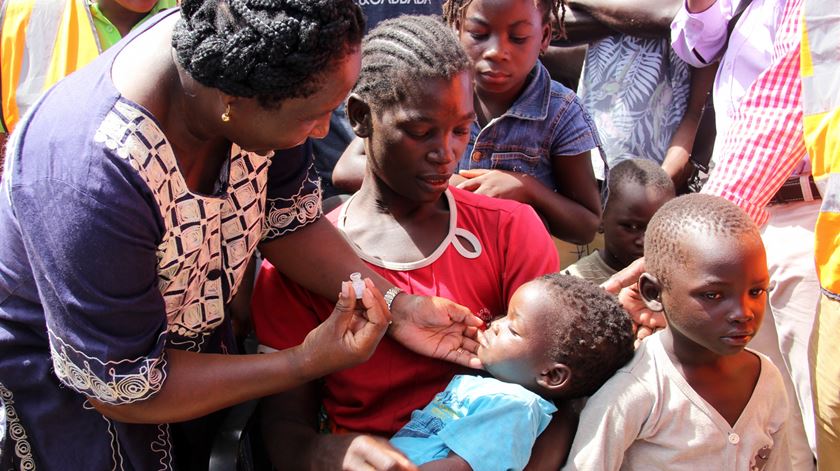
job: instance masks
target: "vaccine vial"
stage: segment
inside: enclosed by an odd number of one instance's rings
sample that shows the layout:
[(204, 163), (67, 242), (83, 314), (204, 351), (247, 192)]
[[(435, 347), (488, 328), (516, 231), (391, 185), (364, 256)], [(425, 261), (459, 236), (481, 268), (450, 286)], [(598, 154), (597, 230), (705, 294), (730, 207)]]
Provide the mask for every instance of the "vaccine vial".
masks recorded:
[(356, 295), (356, 299), (361, 299), (363, 291), (365, 287), (365, 283), (362, 279), (361, 273), (357, 272), (353, 272), (350, 276), (351, 283)]

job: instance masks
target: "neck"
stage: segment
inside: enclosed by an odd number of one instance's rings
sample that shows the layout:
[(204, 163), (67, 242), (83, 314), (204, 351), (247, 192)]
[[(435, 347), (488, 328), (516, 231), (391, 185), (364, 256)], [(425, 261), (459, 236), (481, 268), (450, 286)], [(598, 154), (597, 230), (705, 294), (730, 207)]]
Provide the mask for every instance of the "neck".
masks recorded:
[(448, 210), (443, 193), (436, 201), (426, 202), (412, 201), (396, 193), (382, 181), (369, 171), (359, 191), (354, 198), (354, 210), (361, 211), (372, 217), (379, 217), (386, 216), (397, 221), (419, 221), (437, 214), (442, 210)]
[(115, 26), (122, 36), (124, 36), (149, 13), (142, 13), (134, 12), (121, 6), (114, 0), (97, 0), (97, 4), (99, 8), (108, 20)]
[(664, 349), (674, 363), (680, 367), (688, 369), (703, 368), (720, 368), (726, 357), (715, 353), (705, 348), (699, 346), (688, 340), (683, 338), (680, 334), (674, 332), (670, 327), (666, 327), (662, 334), (662, 341)]

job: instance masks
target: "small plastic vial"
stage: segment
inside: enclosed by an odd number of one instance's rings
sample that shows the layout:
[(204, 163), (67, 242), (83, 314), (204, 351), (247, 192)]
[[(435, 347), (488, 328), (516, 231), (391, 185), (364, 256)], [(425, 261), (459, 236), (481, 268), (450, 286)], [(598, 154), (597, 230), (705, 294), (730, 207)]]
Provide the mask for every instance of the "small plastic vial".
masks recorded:
[(355, 291), (356, 299), (361, 299), (363, 291), (365, 287), (365, 284), (361, 277), (361, 273), (357, 272), (353, 272), (355, 273), (351, 273), (350, 278), (354, 291)]

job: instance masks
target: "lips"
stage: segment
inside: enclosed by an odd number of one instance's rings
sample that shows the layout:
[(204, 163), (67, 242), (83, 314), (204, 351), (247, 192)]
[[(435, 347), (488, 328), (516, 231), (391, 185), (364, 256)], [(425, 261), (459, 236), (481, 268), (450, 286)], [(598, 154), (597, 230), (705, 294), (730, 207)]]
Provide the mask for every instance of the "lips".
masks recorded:
[(418, 177), (418, 179), (433, 189), (437, 190), (444, 189), (448, 186), (451, 173), (444, 174), (432, 174), (422, 175)]
[(742, 347), (748, 344), (753, 338), (755, 333), (747, 331), (741, 332), (734, 332), (721, 337), (721, 340), (733, 346), (738, 346)]

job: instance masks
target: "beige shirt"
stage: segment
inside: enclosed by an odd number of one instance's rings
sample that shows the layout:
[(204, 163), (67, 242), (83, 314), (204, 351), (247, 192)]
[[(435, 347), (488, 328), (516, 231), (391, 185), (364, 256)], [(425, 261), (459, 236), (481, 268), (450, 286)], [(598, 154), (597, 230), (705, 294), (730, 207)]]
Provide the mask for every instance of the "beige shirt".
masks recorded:
[(562, 273), (585, 279), (599, 285), (608, 279), (617, 272), (604, 262), (597, 250), (596, 251), (564, 269)]

